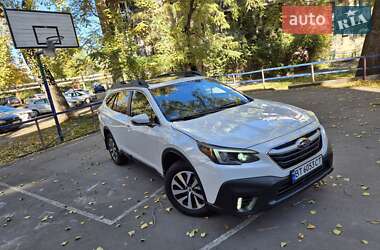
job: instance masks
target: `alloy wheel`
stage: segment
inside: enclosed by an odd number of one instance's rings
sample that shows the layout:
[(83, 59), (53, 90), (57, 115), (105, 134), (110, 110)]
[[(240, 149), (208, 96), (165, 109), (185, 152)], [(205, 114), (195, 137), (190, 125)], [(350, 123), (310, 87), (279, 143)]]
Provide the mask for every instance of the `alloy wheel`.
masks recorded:
[(117, 161), (118, 160), (118, 156), (119, 154), (118, 149), (115, 142), (114, 141), (112, 137), (109, 137), (108, 140), (108, 148), (111, 156), (113, 160)]
[(197, 179), (194, 173), (190, 171), (182, 171), (174, 175), (171, 182), (171, 190), (174, 197), (179, 204), (184, 207), (188, 209), (195, 210), (203, 208), (205, 205), (205, 199), (200, 184)]

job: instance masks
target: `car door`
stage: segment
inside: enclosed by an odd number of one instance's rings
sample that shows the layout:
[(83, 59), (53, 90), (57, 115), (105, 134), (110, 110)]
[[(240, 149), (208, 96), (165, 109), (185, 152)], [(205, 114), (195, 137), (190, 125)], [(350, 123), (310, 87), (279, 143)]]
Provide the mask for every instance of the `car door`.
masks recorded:
[(112, 96), (110, 100), (106, 102), (107, 108), (103, 110), (101, 119), (104, 119), (104, 124), (106, 124), (110, 130), (119, 148), (126, 153), (130, 153), (129, 146), (130, 142), (128, 139), (128, 135), (130, 131), (130, 127), (131, 123), (129, 114), (130, 110), (129, 108), (130, 96), (130, 91), (124, 90), (119, 92)]
[(131, 100), (131, 118), (136, 115), (145, 113), (150, 117), (152, 122), (155, 124), (150, 126), (144, 125), (138, 125), (131, 123), (131, 129), (127, 139), (131, 141), (131, 143), (129, 146), (132, 153), (134, 157), (153, 167), (157, 168), (159, 170), (162, 148), (164, 144), (162, 140), (162, 133), (160, 124), (158, 119), (152, 107), (144, 93), (136, 90), (133, 93)]

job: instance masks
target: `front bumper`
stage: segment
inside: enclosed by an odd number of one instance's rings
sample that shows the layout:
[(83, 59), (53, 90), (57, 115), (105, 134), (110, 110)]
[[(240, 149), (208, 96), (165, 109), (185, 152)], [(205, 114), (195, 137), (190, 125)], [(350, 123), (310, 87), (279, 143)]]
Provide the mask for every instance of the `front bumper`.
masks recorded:
[[(268, 208), (272, 207), (307, 188), (320, 180), (333, 171), (333, 153), (330, 145), (327, 154), (323, 158), (323, 166), (310, 173), (292, 185), (290, 176), (284, 177), (277, 177), (271, 176), (240, 179), (228, 181), (222, 184), (217, 196), (216, 202), (212, 206), (218, 209), (229, 213), (246, 214), (252, 214)], [(238, 200), (243, 203), (242, 206), (247, 206), (249, 209), (241, 209), (240, 212), (237, 208)]]

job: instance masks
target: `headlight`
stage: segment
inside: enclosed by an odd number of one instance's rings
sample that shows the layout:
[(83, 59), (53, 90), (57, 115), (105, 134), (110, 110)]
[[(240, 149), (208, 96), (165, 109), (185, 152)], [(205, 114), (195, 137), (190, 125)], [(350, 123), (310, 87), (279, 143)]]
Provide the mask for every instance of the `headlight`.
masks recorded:
[(318, 122), (319, 122), (319, 120), (315, 113), (313, 111), (309, 111), (308, 109), (307, 113), (312, 117)]
[(231, 165), (240, 165), (244, 163), (249, 163), (254, 162), (259, 160), (258, 154), (256, 151), (243, 149), (225, 148), (218, 147), (209, 145), (202, 143), (198, 143), (198, 146), (201, 152), (207, 156), (214, 162), (218, 164)]

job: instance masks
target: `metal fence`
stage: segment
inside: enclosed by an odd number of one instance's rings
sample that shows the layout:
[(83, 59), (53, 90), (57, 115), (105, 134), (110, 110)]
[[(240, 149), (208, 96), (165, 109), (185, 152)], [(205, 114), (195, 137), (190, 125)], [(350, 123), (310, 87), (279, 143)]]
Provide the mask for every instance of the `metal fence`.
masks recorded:
[[(0, 164), (9, 162), (13, 156), (16, 158), (54, 146), (61, 143), (58, 136), (53, 118), (53, 114), (45, 114), (33, 118), (29, 120), (12, 124), (0, 126), (0, 133), (3, 131), (0, 135), (0, 152), (3, 158), (0, 159)], [(64, 139), (66, 141), (98, 131), (97, 109), (103, 101), (98, 101), (96, 102), (78, 107), (71, 108), (63, 112), (56, 113), (58, 117), (67, 114), (72, 114), (72, 117), (62, 123), (61, 122)], [(21, 152), (12, 152), (17, 150)], [(3, 159), (7, 157), (10, 159)]]
[[(106, 84), (108, 89), (108, 82), (112, 82), (112, 75), (110, 74), (103, 73), (99, 73), (97, 74), (96, 74), (84, 76), (71, 77), (71, 78), (58, 79), (55, 81), (59, 87), (70, 85), (75, 82), (78, 82), (84, 84), (87, 82), (100, 81), (104, 81)], [(22, 84), (15, 86), (15, 87), (0, 91), (0, 94), (13, 94), (22, 91), (40, 89), (41, 87), (42, 82), (33, 82), (31, 83)]]
[[(265, 83), (269, 81), (283, 81), (303, 78), (306, 81), (316, 82), (318, 77), (323, 76), (336, 75), (340, 75), (352, 73), (353, 76), (357, 72), (362, 72), (363, 79), (366, 79), (368, 70), (371, 69), (380, 67), (380, 66), (373, 66), (370, 68), (367, 67), (367, 61), (372, 58), (378, 58), (380, 55), (371, 55), (369, 56), (364, 56), (345, 58), (335, 59), (333, 60), (319, 61), (307, 63), (262, 69), (248, 72), (235, 73), (224, 75), (224, 77), (231, 80), (224, 81), (228, 84), (237, 85), (256, 84)], [(362, 67), (358, 67), (360, 60), (362, 60)]]

